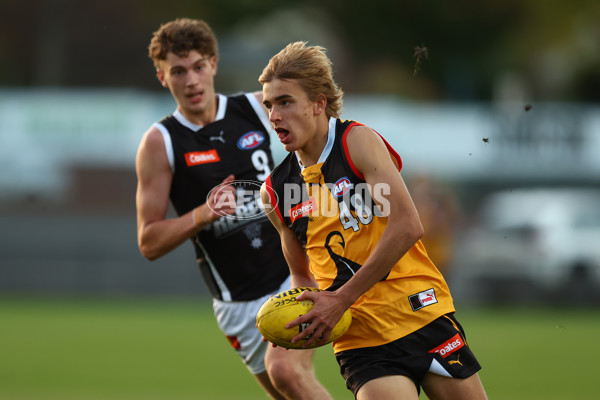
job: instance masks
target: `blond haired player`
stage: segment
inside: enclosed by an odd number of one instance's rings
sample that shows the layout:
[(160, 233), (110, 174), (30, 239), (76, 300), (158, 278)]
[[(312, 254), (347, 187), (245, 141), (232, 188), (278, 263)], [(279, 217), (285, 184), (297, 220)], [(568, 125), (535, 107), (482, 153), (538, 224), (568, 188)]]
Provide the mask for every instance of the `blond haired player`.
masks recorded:
[(293, 287), (317, 285), (326, 292), (304, 292), (297, 300), (313, 300), (314, 309), (291, 322), (287, 326), (305, 325), (294, 341), (309, 337), (307, 344), (326, 339), (344, 311), (350, 307), (353, 319), (348, 332), (332, 344), (348, 387), (358, 399), (417, 399), (421, 387), (430, 399), (485, 399), (486, 395), (477, 373), (480, 366), (468, 345), (463, 330), (454, 316), (454, 305), (446, 282), (429, 258), (420, 240), (424, 230), (401, 175), (401, 158), (377, 132), (357, 122), (339, 120), (343, 93), (333, 80), (330, 61), (323, 48), (296, 41), (289, 45), (271, 59), (259, 79), (263, 86), (263, 101), (269, 111), (270, 120), (282, 144), (290, 154), (271, 174), (262, 187), (263, 203), (272, 207), (268, 216), (280, 234), (284, 253), (291, 271)]

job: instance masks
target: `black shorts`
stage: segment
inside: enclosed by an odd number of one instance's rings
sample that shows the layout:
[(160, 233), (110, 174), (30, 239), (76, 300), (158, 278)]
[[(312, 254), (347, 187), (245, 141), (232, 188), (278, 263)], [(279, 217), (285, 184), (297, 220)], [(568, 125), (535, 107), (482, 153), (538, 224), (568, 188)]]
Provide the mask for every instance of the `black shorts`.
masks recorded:
[(435, 320), (421, 329), (390, 343), (379, 346), (353, 349), (340, 352), (336, 354), (341, 374), (345, 378), (347, 388), (353, 392), (355, 396), (360, 388), (370, 380), (389, 375), (402, 375), (412, 379), (420, 393), (420, 383), (430, 369), (435, 373), (456, 378), (468, 378), (482, 368), (467, 344), (464, 331), (452, 314), (447, 314)]

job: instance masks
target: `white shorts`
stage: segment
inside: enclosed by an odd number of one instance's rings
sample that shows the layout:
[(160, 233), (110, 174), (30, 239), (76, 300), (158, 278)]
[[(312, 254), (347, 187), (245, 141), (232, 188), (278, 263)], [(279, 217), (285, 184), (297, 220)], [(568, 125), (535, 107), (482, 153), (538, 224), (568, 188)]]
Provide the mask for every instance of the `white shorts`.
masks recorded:
[(245, 302), (225, 302), (217, 299), (213, 299), (213, 309), (218, 325), (229, 341), (232, 346), (238, 353), (245, 364), (252, 374), (256, 375), (265, 371), (264, 357), (267, 349), (270, 344), (262, 341), (262, 336), (256, 327), (256, 316), (258, 311), (264, 302), (272, 295), (291, 288), (291, 278), (288, 276), (279, 289), (258, 299)]

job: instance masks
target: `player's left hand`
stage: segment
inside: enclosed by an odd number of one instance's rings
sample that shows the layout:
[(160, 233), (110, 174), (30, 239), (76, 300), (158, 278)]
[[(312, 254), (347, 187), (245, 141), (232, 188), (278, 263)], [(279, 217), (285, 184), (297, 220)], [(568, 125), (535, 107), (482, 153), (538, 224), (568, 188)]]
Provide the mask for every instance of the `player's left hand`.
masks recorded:
[(312, 310), (296, 319), (286, 324), (286, 328), (308, 323), (297, 336), (292, 339), (292, 344), (300, 340), (307, 339), (302, 347), (307, 347), (314, 343), (321, 345), (326, 343), (333, 329), (344, 313), (346, 308), (333, 292), (324, 291), (318, 292), (305, 291), (296, 298), (297, 301), (313, 301), (313, 306)]
[[(275, 348), (279, 346), (274, 343), (268, 341), (266, 338), (262, 337), (262, 341), (266, 343), (267, 342), (271, 343), (271, 347)], [(286, 351), (290, 349), (285, 348)]]

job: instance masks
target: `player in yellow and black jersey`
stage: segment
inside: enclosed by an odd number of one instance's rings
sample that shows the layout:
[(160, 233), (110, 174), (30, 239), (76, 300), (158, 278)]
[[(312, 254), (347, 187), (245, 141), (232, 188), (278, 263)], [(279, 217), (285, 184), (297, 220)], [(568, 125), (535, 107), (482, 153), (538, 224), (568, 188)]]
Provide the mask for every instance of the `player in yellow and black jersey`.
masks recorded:
[(290, 153), (263, 184), (262, 197), (272, 222), (280, 234), (284, 253), (292, 274), (292, 286), (317, 286), (328, 291), (303, 293), (297, 300), (309, 299), (314, 302), (313, 310), (291, 322), (287, 326), (310, 323), (294, 340), (310, 336), (307, 344), (326, 339), (345, 310), (351, 308), (353, 320), (348, 332), (334, 343), (334, 350), (348, 387), (358, 399), (417, 399), (421, 386), (431, 399), (485, 399), (486, 395), (477, 373), (480, 366), (466, 342), (464, 331), (454, 316), (454, 306), (447, 283), (428, 256), (420, 240), (423, 230), (417, 212), (401, 176), (402, 159), (381, 136), (368, 127), (353, 121), (343, 121), (338, 118), (342, 100), (342, 92), (333, 80), (330, 63), (323, 48), (298, 42), (289, 45), (271, 59), (259, 79), (263, 86), (263, 98), (279, 140)]

